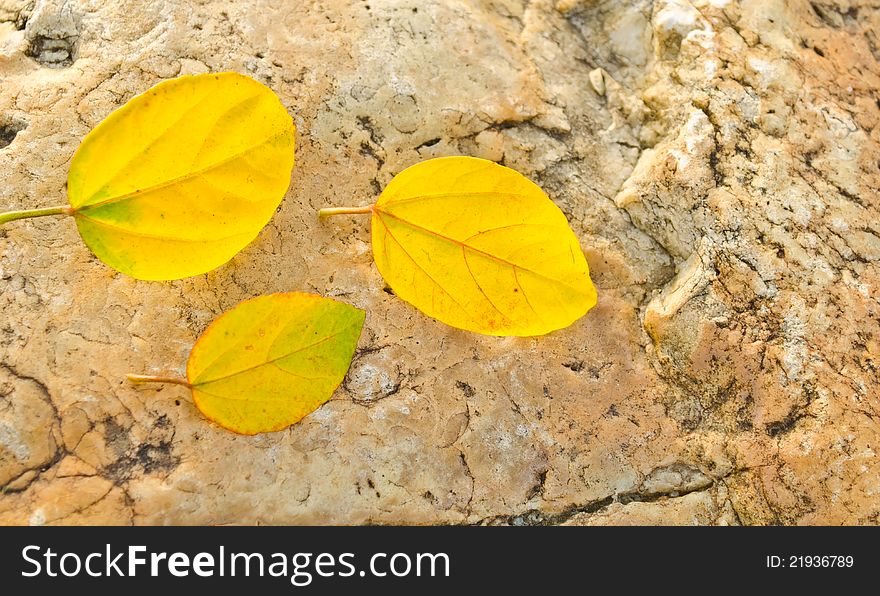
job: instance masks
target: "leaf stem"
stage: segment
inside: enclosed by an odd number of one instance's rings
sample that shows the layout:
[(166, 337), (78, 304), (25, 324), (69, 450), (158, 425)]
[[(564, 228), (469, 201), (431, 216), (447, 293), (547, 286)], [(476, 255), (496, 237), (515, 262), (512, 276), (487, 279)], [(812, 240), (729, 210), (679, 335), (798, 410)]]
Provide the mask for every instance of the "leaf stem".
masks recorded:
[(336, 215), (351, 214), (363, 214), (372, 213), (374, 205), (367, 205), (369, 206), (355, 207), (337, 207), (323, 208), (319, 210), (318, 215), (320, 217), (324, 217)]
[(72, 207), (66, 206), (55, 207), (27, 210), (19, 210), (0, 213), (0, 225), (13, 221), (21, 219), (55, 215), (72, 215), (74, 211)]
[(133, 383), (162, 383), (182, 385), (188, 387), (192, 387), (190, 383), (184, 378), (176, 377), (149, 375), (127, 374), (126, 376), (129, 381)]

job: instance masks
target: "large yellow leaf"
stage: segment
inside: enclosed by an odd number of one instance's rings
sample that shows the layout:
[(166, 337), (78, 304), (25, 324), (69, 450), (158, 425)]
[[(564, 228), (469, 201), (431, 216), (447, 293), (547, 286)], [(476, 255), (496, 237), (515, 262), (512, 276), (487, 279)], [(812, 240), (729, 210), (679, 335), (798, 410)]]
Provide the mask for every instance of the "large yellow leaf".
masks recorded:
[(73, 158), (68, 178), (69, 209), (87, 246), (105, 263), (138, 279), (157, 280), (175, 279), (200, 274), (220, 266), (251, 242), (269, 221), (288, 188), (294, 160), (294, 124), (273, 91), (250, 78), (235, 72), (181, 77), (161, 83), (116, 110), (87, 135)]
[(347, 372), (364, 323), (365, 311), (337, 301), (311, 294), (293, 292), (267, 295), (244, 301), (215, 320), (195, 344), (188, 360), (186, 380), (154, 376), (128, 375), (135, 382), (171, 382), (186, 385), (191, 388), (195, 404), (207, 417), (223, 427), (241, 434), (253, 434), (280, 430), (296, 422), (329, 400)]
[(492, 162), (469, 157), (448, 157), (424, 161), (403, 171), (392, 180), (372, 207), (357, 209), (326, 209), (323, 213), (371, 212), (373, 252), (377, 268), (396, 294), (430, 316), (455, 327), (490, 335), (534, 336), (569, 326), (596, 304), (596, 292), (590, 278), (588, 265), (577, 239), (562, 212), (537, 185), (515, 171)]

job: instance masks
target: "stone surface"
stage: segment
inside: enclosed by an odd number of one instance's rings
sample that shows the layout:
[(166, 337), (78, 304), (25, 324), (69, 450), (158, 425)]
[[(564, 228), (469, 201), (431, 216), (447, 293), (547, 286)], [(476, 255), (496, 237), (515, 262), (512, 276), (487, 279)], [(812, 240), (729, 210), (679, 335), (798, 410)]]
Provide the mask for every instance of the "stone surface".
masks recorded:
[[(277, 92), (298, 123), (298, 161), (290, 191), (276, 217), (254, 242), (227, 265), (205, 276), (167, 283), (139, 282), (115, 273), (91, 256), (68, 219), (46, 218), (8, 224), (0, 235), (0, 522), (8, 524), (99, 523), (874, 524), (880, 514), (879, 460), (880, 250), (880, 5), (873, 1), (697, 0), (393, 0), (298, 2), (0, 0), (0, 209), (62, 204), (67, 167), (80, 139), (113, 109), (163, 79), (187, 73), (235, 69), (258, 78)], [(396, 173), (421, 159), (464, 153), (501, 161), (535, 179), (567, 214), (586, 251), (599, 291), (599, 305), (574, 326), (538, 339), (497, 339), (460, 332), (426, 318), (388, 292), (371, 261), (368, 220), (354, 217), (319, 222), (314, 213), (322, 206), (368, 203)], [(133, 387), (124, 373), (180, 372), (194, 340), (214, 317), (250, 296), (284, 290), (314, 291), (341, 298), (368, 310), (366, 328), (349, 377), (331, 402), (287, 431), (254, 437), (235, 436), (203, 420), (183, 387)]]

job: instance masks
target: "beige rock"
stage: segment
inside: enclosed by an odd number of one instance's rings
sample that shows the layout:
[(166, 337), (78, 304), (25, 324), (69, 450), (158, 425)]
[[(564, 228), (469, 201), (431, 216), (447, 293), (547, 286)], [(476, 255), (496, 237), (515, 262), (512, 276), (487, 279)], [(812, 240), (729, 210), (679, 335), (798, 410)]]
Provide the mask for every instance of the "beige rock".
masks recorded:
[[(880, 111), (874, 98), (880, 83), (880, 11), (863, 3), (711, 0), (553, 0), (313, 2), (0, 0), (0, 208), (30, 208), (63, 203), (67, 166), (82, 137), (114, 109), (161, 80), (188, 73), (236, 69), (276, 90), (298, 125), (298, 155), (292, 185), (279, 212), (254, 243), (216, 272), (172, 283), (139, 282), (116, 273), (92, 257), (69, 220), (46, 218), (8, 224), (0, 234), (0, 523), (270, 523), (869, 524), (878, 523), (880, 390), (880, 238)], [(319, 221), (314, 214), (322, 206), (368, 203), (397, 172), (425, 158), (462, 153), (497, 159), (536, 180), (567, 215), (588, 257), (599, 292), (599, 306), (571, 327), (539, 339), (489, 338), (454, 330), (427, 318), (387, 292), (371, 260), (368, 220), (354, 217)], [(368, 311), (365, 332), (347, 380), (329, 403), (287, 431), (253, 437), (232, 435), (204, 420), (182, 387), (135, 387), (124, 381), (125, 372), (180, 373), (193, 343), (213, 318), (247, 297), (287, 289), (340, 297)]]

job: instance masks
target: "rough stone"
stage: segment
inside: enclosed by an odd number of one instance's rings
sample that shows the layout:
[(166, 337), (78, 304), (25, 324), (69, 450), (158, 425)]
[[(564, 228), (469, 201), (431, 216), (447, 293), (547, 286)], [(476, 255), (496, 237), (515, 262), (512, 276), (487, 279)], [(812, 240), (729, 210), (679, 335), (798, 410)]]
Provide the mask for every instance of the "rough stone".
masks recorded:
[[(873, 1), (699, 0), (486, 0), (392, 0), (307, 2), (0, 0), (0, 209), (29, 208), (63, 203), (67, 166), (82, 137), (111, 111), (157, 82), (182, 74), (235, 69), (263, 81), (278, 93), (298, 125), (298, 155), (291, 188), (275, 218), (254, 242), (228, 264), (206, 275), (168, 283), (139, 282), (114, 272), (92, 257), (68, 219), (16, 221), (0, 233), (0, 524), (98, 523), (873, 524), (879, 522), (880, 326), (880, 102), (880, 7)], [(371, 259), (368, 220), (355, 217), (318, 221), (319, 207), (368, 203), (397, 172), (425, 158), (465, 153), (503, 162), (536, 180), (567, 215), (585, 250), (599, 291), (599, 306), (571, 327), (539, 339), (489, 338), (454, 330), (423, 316), (387, 291)], [(212, 319), (249, 296), (284, 290), (318, 291), (368, 309), (366, 326), (350, 375), (330, 403), (286, 431), (253, 437), (236, 436), (203, 420), (183, 387), (132, 387), (125, 372), (180, 373), (191, 345)]]

